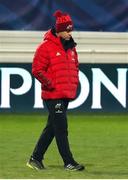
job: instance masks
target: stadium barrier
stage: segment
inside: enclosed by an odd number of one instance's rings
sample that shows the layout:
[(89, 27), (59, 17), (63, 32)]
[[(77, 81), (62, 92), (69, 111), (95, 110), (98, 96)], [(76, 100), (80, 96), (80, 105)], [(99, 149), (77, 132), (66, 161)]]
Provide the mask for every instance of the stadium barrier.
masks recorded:
[[(79, 59), (80, 63), (128, 63), (128, 33), (106, 32), (73, 32), (73, 36), (78, 45), (77, 46), (78, 53), (79, 55)], [(39, 32), (31, 31), (0, 31), (0, 62), (10, 62), (25, 63), (32, 62), (32, 58), (34, 53), (37, 46), (42, 40), (43, 36), (45, 32), (43, 32), (37, 31)]]

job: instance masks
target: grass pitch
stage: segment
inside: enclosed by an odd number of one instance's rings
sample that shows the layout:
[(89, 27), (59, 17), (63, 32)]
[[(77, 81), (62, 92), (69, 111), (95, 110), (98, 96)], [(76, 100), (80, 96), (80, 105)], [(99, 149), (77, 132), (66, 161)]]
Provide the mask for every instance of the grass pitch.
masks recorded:
[(86, 170), (81, 172), (71, 172), (63, 170), (63, 163), (60, 157), (54, 140), (46, 154), (45, 158), (44, 163), (47, 169), (46, 170), (38, 171), (32, 170), (26, 167), (26, 163), (29, 158), (37, 140), (41, 132), (45, 125), (47, 116), (43, 115), (0, 115), (0, 179), (10, 178), (21, 179), (19, 178), (32, 179), (49, 179), (58, 178), (87, 179), (92, 178), (109, 179), (107, 178), (123, 179), (128, 178), (128, 116), (118, 115), (109, 116), (97, 115), (79, 115), (75, 116), (73, 115), (69, 115), (69, 137), (72, 151), (76, 160), (86, 166)]

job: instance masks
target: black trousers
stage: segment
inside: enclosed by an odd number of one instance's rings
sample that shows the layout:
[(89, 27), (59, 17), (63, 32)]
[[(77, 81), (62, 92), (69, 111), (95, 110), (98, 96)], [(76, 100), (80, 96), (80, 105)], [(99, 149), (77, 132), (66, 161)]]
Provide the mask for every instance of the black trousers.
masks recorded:
[(58, 149), (61, 156), (64, 162), (64, 164), (73, 163), (74, 161), (72, 154), (70, 150), (68, 138), (68, 129), (67, 116), (66, 114), (69, 101), (68, 99), (57, 99), (55, 100), (46, 100), (44, 101), (48, 109), (49, 113), (48, 120), (46, 126), (43, 131), (39, 139), (33, 152), (32, 156), (39, 161), (43, 161), (42, 160), (46, 151), (53, 139), (55, 137)]

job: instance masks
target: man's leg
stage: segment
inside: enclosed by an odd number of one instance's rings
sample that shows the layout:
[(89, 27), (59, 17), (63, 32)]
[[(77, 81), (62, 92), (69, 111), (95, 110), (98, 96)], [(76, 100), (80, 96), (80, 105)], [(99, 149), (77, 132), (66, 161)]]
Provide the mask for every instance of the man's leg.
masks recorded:
[(59, 152), (64, 162), (64, 164), (73, 163), (74, 161), (72, 154), (70, 150), (68, 138), (68, 127), (66, 113), (68, 104), (68, 100), (63, 99), (59, 99), (57, 100), (49, 100), (45, 101), (49, 111), (49, 113), (53, 118), (52, 117), (53, 123), (54, 133), (56, 140)]
[(43, 161), (42, 160), (44, 157), (44, 155), (47, 149), (52, 141), (54, 137), (54, 133), (53, 128), (51, 122), (51, 120), (52, 116), (51, 118), (49, 113), (48, 120), (47, 124), (42, 133), (36, 145), (32, 155), (33, 158), (39, 161)]

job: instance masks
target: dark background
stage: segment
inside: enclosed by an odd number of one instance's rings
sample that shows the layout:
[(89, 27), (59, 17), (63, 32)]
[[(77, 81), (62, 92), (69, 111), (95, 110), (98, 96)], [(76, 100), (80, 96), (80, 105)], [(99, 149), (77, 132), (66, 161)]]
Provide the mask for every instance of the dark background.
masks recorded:
[(54, 18), (52, 15), (55, 10), (59, 9), (70, 14), (74, 22), (76, 31), (107, 31), (124, 32), (128, 32), (128, 0), (18, 0), (14, 2), (11, 0), (0, 0), (0, 30), (46, 30), (50, 28), (54, 23)]

